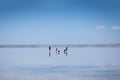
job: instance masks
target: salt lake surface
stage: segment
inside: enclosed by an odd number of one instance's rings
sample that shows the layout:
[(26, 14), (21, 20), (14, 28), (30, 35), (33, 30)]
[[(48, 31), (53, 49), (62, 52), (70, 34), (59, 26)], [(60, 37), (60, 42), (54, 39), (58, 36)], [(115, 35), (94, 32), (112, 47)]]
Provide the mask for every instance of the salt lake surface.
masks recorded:
[(118, 47), (101, 47), (99, 48), (93, 47), (91, 48), (68, 48), (68, 55), (66, 56), (63, 51), (65, 49), (63, 48), (58, 48), (61, 50), (60, 55), (55, 53), (55, 48), (52, 48), (51, 53), (51, 57), (49, 57), (48, 50), (47, 48), (0, 48), (0, 80), (120, 80), (120, 48)]

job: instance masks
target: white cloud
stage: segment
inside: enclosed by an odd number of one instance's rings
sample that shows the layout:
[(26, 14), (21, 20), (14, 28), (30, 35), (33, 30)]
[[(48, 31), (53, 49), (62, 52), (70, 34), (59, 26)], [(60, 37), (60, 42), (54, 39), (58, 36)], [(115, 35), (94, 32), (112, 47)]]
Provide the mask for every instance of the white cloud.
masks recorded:
[(114, 26), (113, 25), (112, 30), (120, 30), (120, 26)]
[(103, 26), (97, 26), (96, 29), (105, 29), (105, 27)]

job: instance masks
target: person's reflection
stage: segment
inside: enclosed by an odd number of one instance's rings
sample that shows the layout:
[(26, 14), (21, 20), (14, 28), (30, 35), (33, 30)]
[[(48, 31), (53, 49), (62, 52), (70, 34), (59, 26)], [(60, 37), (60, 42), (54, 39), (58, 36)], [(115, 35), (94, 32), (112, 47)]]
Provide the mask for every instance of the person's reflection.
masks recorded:
[(65, 53), (67, 57), (68, 53), (68, 52), (66, 51)]
[(49, 57), (51, 57), (51, 52), (49, 52)]

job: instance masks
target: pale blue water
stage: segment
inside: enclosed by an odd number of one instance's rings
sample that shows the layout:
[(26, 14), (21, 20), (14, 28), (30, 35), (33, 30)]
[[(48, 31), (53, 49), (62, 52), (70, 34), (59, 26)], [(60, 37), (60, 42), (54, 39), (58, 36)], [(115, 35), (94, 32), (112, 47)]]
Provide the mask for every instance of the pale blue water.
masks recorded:
[(119, 48), (109, 47), (107, 48), (69, 48), (68, 50), (68, 54), (67, 56), (61, 51), (65, 48), (60, 48), (61, 52), (60, 55), (56, 54), (55, 49), (56, 48), (52, 48), (51, 55), (52, 53), (51, 57), (49, 57), (47, 48), (0, 48), (0, 80), (120, 80), (120, 50)]
[(120, 68), (118, 67), (104, 67), (88, 66), (51, 66), (46, 65), (42, 66), (35, 66), (29, 67), (31, 66), (27, 67), (10, 67), (5, 68), (5, 67), (0, 69), (0, 80), (62, 80), (60, 79), (65, 80), (102, 80), (100, 79), (105, 80), (120, 80)]

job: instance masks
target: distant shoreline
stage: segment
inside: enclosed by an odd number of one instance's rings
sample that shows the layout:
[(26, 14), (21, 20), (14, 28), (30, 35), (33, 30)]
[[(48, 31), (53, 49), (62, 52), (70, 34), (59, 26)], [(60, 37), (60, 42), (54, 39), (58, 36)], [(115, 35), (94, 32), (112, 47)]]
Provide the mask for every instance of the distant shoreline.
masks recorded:
[(18, 45), (0, 45), (0, 48), (48, 48), (49, 46), (54, 47), (79, 47), (77, 48), (82, 47), (120, 47), (120, 44), (71, 44), (73, 45), (69, 44), (63, 44), (59, 45), (49, 44), (35, 45), (22, 45), (24, 44), (20, 45), (16, 44)]

